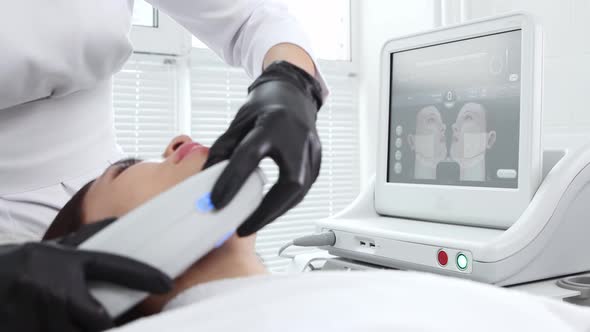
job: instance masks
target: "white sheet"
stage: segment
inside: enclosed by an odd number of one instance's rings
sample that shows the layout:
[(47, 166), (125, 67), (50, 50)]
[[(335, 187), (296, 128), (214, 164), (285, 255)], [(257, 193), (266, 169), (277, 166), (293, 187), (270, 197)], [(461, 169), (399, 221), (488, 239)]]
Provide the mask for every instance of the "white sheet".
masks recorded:
[(572, 305), (515, 291), (463, 280), (413, 272), (385, 271), (381, 272), (328, 272), (281, 276), (265, 276), (219, 281), (197, 286), (183, 293), (168, 305), (167, 311), (157, 316), (140, 320), (115, 330), (120, 332), (203, 331), (283, 331), (454, 331), (590, 331), (590, 309)]

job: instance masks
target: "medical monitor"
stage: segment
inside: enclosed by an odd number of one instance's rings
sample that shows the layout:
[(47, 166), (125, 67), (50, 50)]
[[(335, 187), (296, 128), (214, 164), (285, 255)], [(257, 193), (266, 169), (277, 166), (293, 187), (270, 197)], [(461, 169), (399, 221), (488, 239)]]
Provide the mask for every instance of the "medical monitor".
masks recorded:
[(540, 54), (534, 26), (525, 15), (519, 14), (495, 19), (475, 22), (390, 41), (384, 48), (382, 58), (382, 114), (376, 200), (377, 211), (384, 214), (437, 221), (503, 228), (509, 227), (525, 209), (539, 183), (540, 173), (540, 95), (536, 90), (540, 86), (539, 59)]
[(520, 87), (521, 29), (404, 51), (391, 54), (391, 78), (388, 164), (387, 181), (394, 183), (423, 183), (421, 184), (517, 188), (518, 172), (518, 153), (520, 102)]

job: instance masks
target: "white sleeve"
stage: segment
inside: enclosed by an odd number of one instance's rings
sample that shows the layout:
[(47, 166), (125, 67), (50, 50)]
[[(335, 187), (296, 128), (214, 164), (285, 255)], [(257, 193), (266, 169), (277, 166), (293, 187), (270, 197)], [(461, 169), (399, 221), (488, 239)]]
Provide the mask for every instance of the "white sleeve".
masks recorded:
[[(262, 71), (264, 57), (270, 48), (281, 43), (292, 43), (302, 48), (315, 60), (310, 40), (296, 19), (288, 12), (288, 8), (283, 3), (268, 0), (148, 0), (152, 5), (166, 13), (198, 38), (230, 65), (243, 67), (250, 77), (258, 77)], [(321, 82), (325, 99), (328, 91), (325, 81), (319, 71), (319, 67), (316, 62), (317, 79)]]

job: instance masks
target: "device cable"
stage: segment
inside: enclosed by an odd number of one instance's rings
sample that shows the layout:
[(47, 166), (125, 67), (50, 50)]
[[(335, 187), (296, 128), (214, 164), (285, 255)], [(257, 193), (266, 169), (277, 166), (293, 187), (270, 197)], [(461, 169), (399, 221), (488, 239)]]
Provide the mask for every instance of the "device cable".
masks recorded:
[(289, 242), (281, 247), (278, 252), (278, 256), (280, 257), (293, 259), (294, 257), (293, 255), (287, 254), (283, 254), (284, 251), (288, 248), (293, 245), (293, 241), (289, 241)]
[(293, 255), (283, 254), (284, 251), (291, 246), (309, 247), (330, 246), (334, 245), (336, 241), (336, 236), (333, 231), (329, 231), (321, 233), (309, 235), (300, 237), (293, 240), (281, 247), (278, 252), (278, 256), (293, 259), (294, 257)]
[(323, 268), (316, 268), (313, 264), (314, 262), (319, 261), (324, 261), (324, 262), (328, 261), (328, 258), (322, 257), (318, 257), (310, 259), (307, 263), (306, 263), (301, 272), (306, 272), (307, 268), (308, 270), (308, 267), (311, 272), (318, 270), (320, 270)]

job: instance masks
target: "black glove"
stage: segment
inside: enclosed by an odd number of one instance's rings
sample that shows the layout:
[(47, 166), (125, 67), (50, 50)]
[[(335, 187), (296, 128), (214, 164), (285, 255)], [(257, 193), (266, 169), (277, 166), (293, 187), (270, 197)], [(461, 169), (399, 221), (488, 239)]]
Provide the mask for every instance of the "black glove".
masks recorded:
[(108, 282), (130, 288), (155, 293), (161, 293), (171, 290), (172, 282), (168, 276), (151, 267), (130, 259), (110, 254), (78, 250), (54, 244), (44, 243), (29, 243), (21, 245), (12, 245), (0, 246), (0, 331), (54, 332), (87, 331), (102, 331), (113, 326), (112, 319), (105, 310), (90, 294), (88, 288), (88, 281)]
[(319, 174), (321, 159), (321, 146), (315, 124), (318, 110), (321, 106), (321, 87), (313, 77), (303, 70), (286, 62), (274, 62), (263, 73), (249, 88), (249, 95), (246, 102), (240, 109), (228, 129), (211, 147), (205, 168), (227, 159), (231, 160), (217, 181), (211, 195), (211, 201), (218, 210), (225, 207), (237, 193), (247, 178), (265, 157), (271, 157), (279, 167), (280, 175), (277, 183), (273, 186), (257, 209), (238, 229), (238, 235), (247, 236), (257, 231), (302, 201)]

